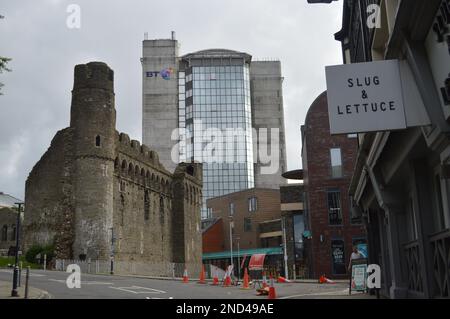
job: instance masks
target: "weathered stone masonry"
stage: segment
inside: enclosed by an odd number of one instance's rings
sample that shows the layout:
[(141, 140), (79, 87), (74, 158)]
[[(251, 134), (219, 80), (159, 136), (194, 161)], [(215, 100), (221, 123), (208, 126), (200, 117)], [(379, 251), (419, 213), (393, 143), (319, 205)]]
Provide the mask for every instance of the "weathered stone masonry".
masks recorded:
[(180, 163), (172, 175), (159, 163), (158, 154), (123, 133), (118, 133), (115, 128), (116, 116), (113, 85), (113, 72), (105, 63), (93, 62), (75, 67), (74, 88), (72, 92), (71, 126), (58, 132), (47, 151), (33, 169), (27, 179), (25, 198), (27, 209), (24, 225), (24, 243), (26, 249), (35, 244), (55, 244), (57, 258), (72, 259), (86, 258), (107, 260), (110, 256), (112, 239), (114, 233), (114, 259), (123, 261), (201, 263), (200, 213), (202, 190), (202, 166), (197, 163)]

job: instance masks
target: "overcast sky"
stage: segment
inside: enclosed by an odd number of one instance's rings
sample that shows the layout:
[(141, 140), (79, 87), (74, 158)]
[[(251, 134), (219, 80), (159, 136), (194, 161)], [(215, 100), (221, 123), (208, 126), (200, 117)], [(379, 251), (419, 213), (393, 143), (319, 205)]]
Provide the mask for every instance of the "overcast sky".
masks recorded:
[[(326, 88), (324, 66), (342, 64), (339, 42), (334, 40), (333, 34), (341, 29), (342, 1), (327, 5), (308, 5), (306, 0), (135, 0), (131, 1), (95, 0), (18, 0), (12, 1), (0, 0), (0, 12), (5, 18), (0, 20), (0, 55), (13, 58), (9, 65), (13, 72), (0, 74), (0, 81), (5, 84), (0, 101), (0, 190), (23, 199), (25, 181), (32, 168), (48, 148), (53, 137), (57, 131), (69, 125), (71, 91), (73, 83), (73, 69), (76, 64), (92, 61), (105, 61), (115, 72), (115, 87), (118, 131), (129, 133), (131, 138), (141, 140), (141, 58), (144, 32), (148, 32), (149, 38), (169, 38), (172, 30), (176, 31), (176, 37), (179, 42), (181, 54), (209, 48), (224, 48), (247, 52), (255, 59), (276, 58), (281, 60), (284, 79), (284, 103), (287, 149), (288, 169), (301, 168), (301, 147), (300, 128), (311, 103)], [(67, 8), (71, 4), (78, 4), (81, 9), (81, 29), (70, 29), (66, 26)]]

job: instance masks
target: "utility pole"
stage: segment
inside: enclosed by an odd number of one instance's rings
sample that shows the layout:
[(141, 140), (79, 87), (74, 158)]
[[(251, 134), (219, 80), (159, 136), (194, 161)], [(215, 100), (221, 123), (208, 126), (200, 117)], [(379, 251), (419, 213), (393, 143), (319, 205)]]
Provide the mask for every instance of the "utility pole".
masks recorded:
[(18, 290), (17, 292), (19, 273), (19, 257), (20, 235), (21, 213), (22, 205), (25, 203), (21, 202), (17, 202), (16, 205), (18, 205), (18, 211), (16, 225), (16, 239), (15, 260), (15, 264), (13, 274), (13, 286), (11, 294), (12, 297), (19, 297)]
[[(233, 266), (233, 244), (232, 233), (232, 229), (234, 225), (232, 216), (230, 216), (230, 228), (229, 232), (230, 240), (230, 258), (231, 266)], [(231, 273), (230, 276), (232, 275)]]
[(285, 275), (286, 279), (289, 279), (288, 270), (288, 262), (287, 249), (286, 230), (285, 217), (282, 216), (282, 220), (283, 238), (283, 243), (284, 259), (284, 263)]

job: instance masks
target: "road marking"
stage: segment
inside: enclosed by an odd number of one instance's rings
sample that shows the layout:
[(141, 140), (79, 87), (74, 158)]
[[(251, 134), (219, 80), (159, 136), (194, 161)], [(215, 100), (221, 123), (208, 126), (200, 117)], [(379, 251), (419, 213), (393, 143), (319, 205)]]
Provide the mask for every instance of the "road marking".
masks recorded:
[[(81, 284), (86, 285), (112, 285), (113, 283), (104, 282), (92, 281), (82, 281)], [(49, 279), (49, 281), (52, 281), (60, 283), (66, 283), (66, 280)]]
[(331, 295), (336, 295), (338, 296), (343, 295), (347, 295), (348, 293), (348, 288), (345, 289), (341, 291), (334, 291), (328, 292), (303, 294), (287, 296), (279, 298), (277, 299), (288, 299), (298, 297), (314, 296)]
[(111, 287), (113, 286), (109, 287), (109, 288), (123, 291), (136, 294), (153, 293), (160, 294), (164, 294), (168, 292), (160, 290), (159, 290), (151, 288), (137, 286), (123, 287)]

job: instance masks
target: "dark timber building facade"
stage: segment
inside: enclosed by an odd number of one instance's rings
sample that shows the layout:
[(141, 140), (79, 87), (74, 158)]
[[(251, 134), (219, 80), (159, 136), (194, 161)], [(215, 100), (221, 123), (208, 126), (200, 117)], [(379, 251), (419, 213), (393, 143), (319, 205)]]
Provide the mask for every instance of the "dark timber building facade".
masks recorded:
[[(335, 36), (342, 43), (344, 63), (353, 63), (389, 59), (397, 59), (405, 62), (412, 76), (404, 85), (415, 84), (431, 124), (427, 126), (410, 127), (404, 130), (359, 134), (359, 149), (356, 162), (356, 169), (350, 185), (350, 194), (353, 200), (355, 214), (362, 216), (368, 229), (369, 253), (369, 263), (380, 264), (382, 272), (382, 292), (391, 298), (450, 298), (450, 119), (450, 0), (414, 1), (410, 0), (362, 1), (345, 0), (344, 4), (343, 27)], [(366, 22), (370, 17), (365, 13), (368, 4), (380, 5), (380, 22), (377, 28), (369, 28)]]

